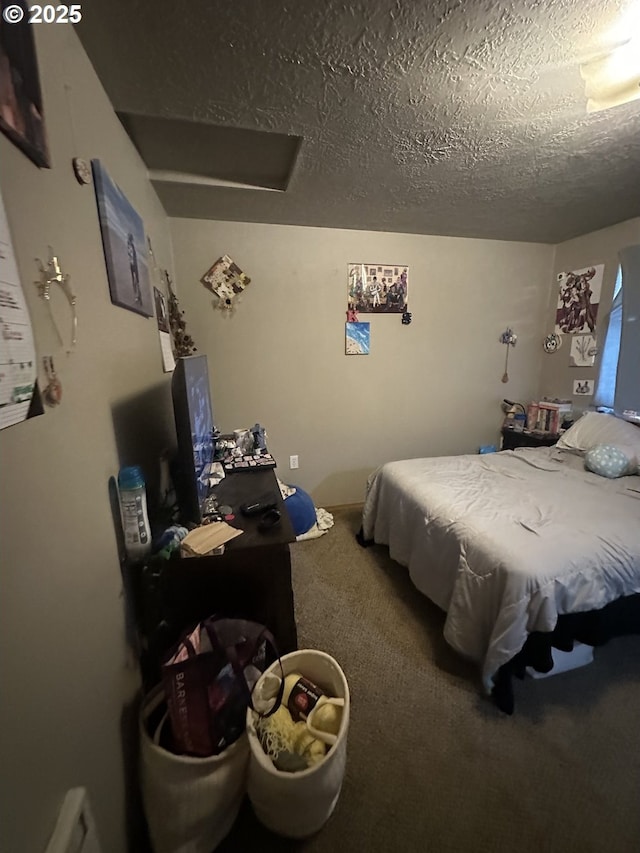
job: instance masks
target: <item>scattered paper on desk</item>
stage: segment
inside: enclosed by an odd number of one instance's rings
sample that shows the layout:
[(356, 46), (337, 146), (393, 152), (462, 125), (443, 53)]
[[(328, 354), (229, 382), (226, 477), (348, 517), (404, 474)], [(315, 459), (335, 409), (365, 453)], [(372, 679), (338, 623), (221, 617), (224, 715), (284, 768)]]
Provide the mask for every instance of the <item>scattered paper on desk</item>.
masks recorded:
[(181, 542), (181, 548), (185, 551), (194, 555), (203, 556), (243, 533), (242, 530), (235, 528), (223, 521), (199, 527), (191, 531)]

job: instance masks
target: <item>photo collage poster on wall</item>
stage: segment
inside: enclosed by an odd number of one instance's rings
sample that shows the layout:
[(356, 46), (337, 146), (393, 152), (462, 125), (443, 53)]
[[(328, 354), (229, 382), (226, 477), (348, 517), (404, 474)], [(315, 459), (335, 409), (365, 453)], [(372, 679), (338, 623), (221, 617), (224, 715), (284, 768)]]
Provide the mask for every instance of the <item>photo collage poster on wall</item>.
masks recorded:
[(373, 263), (348, 263), (347, 322), (345, 326), (345, 354), (350, 355), (368, 355), (370, 351), (371, 323), (359, 321), (358, 314), (402, 314), (403, 325), (410, 323), (410, 316), (407, 312), (409, 267), (405, 264)]
[(205, 287), (217, 296), (219, 307), (225, 310), (232, 310), (238, 297), (244, 290), (251, 280), (227, 254), (217, 260), (203, 276), (201, 280)]
[(361, 313), (403, 313), (407, 310), (408, 294), (408, 265), (353, 263), (348, 265), (348, 301), (349, 309)]

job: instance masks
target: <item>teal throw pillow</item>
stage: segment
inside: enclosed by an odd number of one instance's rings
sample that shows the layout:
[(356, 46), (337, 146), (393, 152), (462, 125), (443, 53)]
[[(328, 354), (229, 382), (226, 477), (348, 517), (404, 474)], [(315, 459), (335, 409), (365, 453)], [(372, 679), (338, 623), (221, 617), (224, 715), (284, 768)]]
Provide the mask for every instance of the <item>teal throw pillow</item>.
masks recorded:
[(596, 474), (602, 476), (609, 478), (616, 478), (633, 473), (635, 467), (634, 460), (629, 458), (622, 449), (609, 445), (597, 445), (585, 453), (584, 459), (586, 468)]

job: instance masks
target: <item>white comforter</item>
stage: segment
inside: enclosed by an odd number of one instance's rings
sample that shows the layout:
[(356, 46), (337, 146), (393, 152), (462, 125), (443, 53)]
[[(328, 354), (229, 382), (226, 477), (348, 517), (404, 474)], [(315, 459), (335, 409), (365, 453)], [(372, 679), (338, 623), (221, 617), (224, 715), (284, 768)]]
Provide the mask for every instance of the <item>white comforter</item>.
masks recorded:
[(408, 568), (413, 584), (447, 613), (444, 637), (458, 652), (481, 663), (484, 687), (490, 692), (494, 673), (521, 649), (530, 631), (552, 631), (560, 614), (598, 609), (620, 597), (640, 592), (640, 477), (632, 476), (609, 480), (586, 471), (581, 457), (552, 447), (491, 454), (404, 460), (385, 464), (369, 477), (363, 517), (363, 537), (389, 546), (390, 557)]

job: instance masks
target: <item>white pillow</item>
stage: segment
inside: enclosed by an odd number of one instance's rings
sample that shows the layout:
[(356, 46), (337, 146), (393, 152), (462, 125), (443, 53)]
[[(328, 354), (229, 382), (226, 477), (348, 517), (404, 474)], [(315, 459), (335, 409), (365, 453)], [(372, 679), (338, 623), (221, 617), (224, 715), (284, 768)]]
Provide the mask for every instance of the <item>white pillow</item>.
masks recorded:
[(614, 415), (594, 412), (586, 412), (580, 419), (561, 436), (557, 443), (558, 448), (576, 451), (585, 452), (598, 445), (610, 445), (631, 451), (634, 456), (640, 459), (640, 426), (623, 420)]

